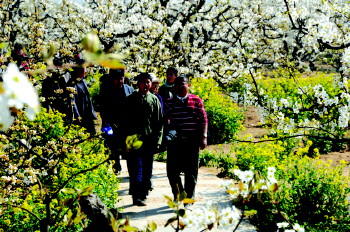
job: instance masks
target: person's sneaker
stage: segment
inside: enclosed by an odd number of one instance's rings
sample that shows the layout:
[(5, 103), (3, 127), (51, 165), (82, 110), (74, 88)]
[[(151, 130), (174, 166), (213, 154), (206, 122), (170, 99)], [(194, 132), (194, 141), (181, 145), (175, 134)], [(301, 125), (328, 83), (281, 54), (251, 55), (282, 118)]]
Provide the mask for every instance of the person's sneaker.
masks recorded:
[(146, 206), (147, 204), (146, 205), (146, 200), (145, 199), (143, 200), (139, 199), (135, 199), (134, 201), (133, 199), (133, 205), (140, 206)]

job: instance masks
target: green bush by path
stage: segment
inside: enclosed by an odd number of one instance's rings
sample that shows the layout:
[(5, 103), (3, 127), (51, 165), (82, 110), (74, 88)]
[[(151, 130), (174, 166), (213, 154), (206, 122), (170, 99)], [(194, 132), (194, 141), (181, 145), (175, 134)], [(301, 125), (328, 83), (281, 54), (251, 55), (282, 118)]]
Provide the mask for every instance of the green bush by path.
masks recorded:
[(255, 209), (258, 213), (251, 218), (251, 222), (263, 231), (277, 231), (276, 223), (289, 220), (292, 224), (297, 223), (305, 227), (305, 231), (349, 231), (350, 227), (349, 203), (347, 199), (350, 192), (349, 186), (350, 182), (349, 176), (343, 176), (343, 165), (336, 167), (330, 167), (329, 163), (305, 157), (285, 164), (283, 169), (278, 170), (278, 178), (279, 190), (274, 194), (263, 194), (260, 199), (256, 198), (252, 198), (249, 202), (247, 207)]
[(314, 152), (316, 159), (307, 156), (312, 146), (312, 142), (308, 141), (304, 143), (295, 144), (295, 148), (291, 151), (287, 143), (279, 141), (275, 143), (269, 142), (253, 144), (254, 143), (236, 143), (231, 146), (231, 150), (217, 154), (207, 151), (202, 151), (201, 156), (206, 163), (217, 167), (221, 169), (221, 174), (226, 177), (235, 178), (234, 169), (247, 170), (252, 170), (266, 176), (266, 167), (274, 167), (278, 170), (275, 175), (279, 187), (276, 193), (268, 192), (258, 195), (254, 194), (249, 200), (238, 205), (246, 210), (255, 210), (258, 212), (251, 216), (251, 221), (260, 231), (277, 231), (276, 223), (289, 220), (292, 224), (297, 223), (305, 227), (306, 231), (347, 231), (350, 229), (349, 204), (347, 198), (350, 192), (350, 178), (343, 175), (343, 170), (345, 162), (338, 166), (333, 166), (318, 159), (319, 155), (316, 149)]
[[(321, 154), (342, 150), (345, 144), (342, 139), (347, 137), (347, 128), (343, 121), (347, 121), (346, 116), (343, 111), (348, 107), (348, 101), (346, 97), (347, 90), (350, 86), (342, 78), (339, 74), (332, 73), (318, 72), (301, 73), (297, 70), (286, 67), (274, 71), (270, 71), (256, 75), (253, 80), (251, 76), (243, 75), (228, 89), (239, 102), (250, 104), (254, 104), (259, 100), (260, 107), (262, 118), (262, 122), (271, 129), (271, 134), (280, 139), (287, 138), (290, 136), (300, 135), (304, 136), (313, 141), (313, 148), (317, 148)], [(253, 95), (259, 93), (259, 98), (254, 98)], [(256, 85), (260, 87), (255, 90)]]
[[(312, 75), (307, 76), (303, 76), (299, 73), (293, 73), (293, 77), (285, 78), (289, 75), (287, 71), (280, 69), (278, 73), (272, 78), (263, 78), (258, 81), (268, 99), (275, 99), (278, 107), (282, 106), (285, 99), (293, 103), (288, 106), (283, 108), (283, 112), (285, 115), (285, 124), (295, 124), (309, 120), (311, 121), (306, 126), (314, 127), (311, 120), (315, 116), (326, 127), (322, 130), (313, 130), (311, 129), (307, 131), (308, 139), (313, 142), (313, 148), (317, 148), (321, 154), (328, 153), (332, 151), (338, 151), (342, 149), (343, 143), (330, 140), (327, 138), (340, 139), (345, 135), (346, 131), (338, 126), (337, 127), (340, 114), (338, 108), (329, 103), (323, 102), (320, 106), (316, 106), (314, 100), (314, 96), (316, 92), (315, 87), (317, 86), (321, 86), (319, 91), (323, 88), (324, 93), (327, 93), (330, 99), (336, 99), (340, 97), (335, 94), (341, 92), (340, 87), (334, 83), (335, 74), (321, 73), (312, 73)], [(276, 133), (276, 136), (285, 136), (286, 132), (279, 129), (279, 125), (274, 123), (275, 118), (271, 117), (266, 121)], [(294, 107), (296, 105), (301, 105), (303, 109), (298, 112), (295, 112)], [(341, 105), (343, 100), (339, 100)], [(293, 133), (297, 130), (289, 132)], [(319, 114), (315, 112), (320, 112)]]
[(208, 116), (209, 124), (209, 138), (211, 143), (216, 144), (231, 142), (236, 136), (238, 131), (242, 128), (243, 114), (242, 110), (238, 106), (237, 104), (233, 103), (231, 99), (223, 93), (222, 89), (219, 88), (217, 84), (213, 79), (196, 78), (191, 80), (191, 91), (195, 94), (202, 98)]
[[(116, 192), (120, 183), (112, 169), (112, 165), (108, 160), (108, 154), (100, 138), (90, 138), (86, 131), (76, 126), (66, 127), (63, 122), (62, 115), (57, 112), (46, 113), (44, 109), (33, 122), (23, 118), (16, 120), (13, 126), (5, 133), (0, 136), (0, 160), (1, 164), (0, 173), (2, 179), (0, 208), (1, 210), (0, 227), (7, 231), (34, 231), (39, 230), (39, 224), (46, 220), (50, 221), (49, 226), (57, 231), (78, 231), (82, 229), (82, 223), (87, 223), (85, 216), (81, 212), (77, 202), (79, 195), (77, 191), (90, 187), (93, 193), (97, 193), (106, 205), (111, 208), (115, 205), (118, 196)], [(90, 193), (89, 188), (84, 193)]]
[(264, 94), (268, 94), (268, 98), (274, 98), (278, 99), (283, 98), (299, 98), (299, 94), (300, 88), (304, 89), (305, 93), (308, 92), (307, 89), (311, 89), (315, 86), (320, 84), (324, 87), (328, 94), (332, 96), (337, 92), (336, 90), (338, 87), (334, 85), (335, 74), (324, 73), (320, 72), (316, 72), (305, 74), (304, 75), (298, 72), (281, 68), (272, 72), (269, 76), (261, 78), (258, 81), (260, 88), (264, 89)]

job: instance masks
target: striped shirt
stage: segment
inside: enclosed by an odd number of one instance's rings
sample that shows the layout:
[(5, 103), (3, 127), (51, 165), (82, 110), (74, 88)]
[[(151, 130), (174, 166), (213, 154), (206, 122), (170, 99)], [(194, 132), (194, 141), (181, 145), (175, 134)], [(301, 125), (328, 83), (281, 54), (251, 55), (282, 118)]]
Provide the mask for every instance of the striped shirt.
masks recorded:
[(197, 96), (192, 94), (188, 94), (188, 97), (184, 99), (184, 102), (175, 96), (167, 100), (166, 107), (166, 115), (169, 121), (169, 128), (170, 130), (174, 129), (183, 136), (192, 135), (196, 133), (203, 133), (202, 129), (204, 125), (208, 124), (207, 114), (206, 114), (202, 100)]

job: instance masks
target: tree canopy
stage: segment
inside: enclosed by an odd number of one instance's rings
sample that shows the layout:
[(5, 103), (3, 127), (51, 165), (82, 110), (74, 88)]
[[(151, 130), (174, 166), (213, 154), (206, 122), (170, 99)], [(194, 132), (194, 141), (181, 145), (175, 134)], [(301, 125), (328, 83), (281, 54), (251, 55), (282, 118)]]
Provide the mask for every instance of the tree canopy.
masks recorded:
[[(26, 45), (29, 53), (39, 59), (43, 49), (52, 43), (57, 45), (62, 56), (75, 52), (83, 36), (92, 30), (97, 33), (105, 51), (120, 51), (127, 55), (126, 62), (130, 72), (149, 71), (156, 71), (166, 66), (175, 65), (180, 67), (182, 72), (191, 73), (195, 76), (210, 75), (224, 84), (245, 72), (258, 71), (263, 67), (273, 67), (292, 64), (307, 68), (315, 69), (316, 61), (327, 57), (331, 53), (333, 57), (337, 57), (344, 62), (335, 64), (338, 68), (347, 64), (349, 25), (349, 6), (344, 1), (302, 0), (295, 1), (287, 0), (268, 1), (258, 0), (228, 0), (212, 1), (198, 0), (192, 1), (170, 0), (117, 1), (107, 0), (58, 1), (50, 0), (39, 1), (33, 0), (17, 0), (2, 2), (1, 19), (2, 28), (0, 33), (3, 40), (10, 43), (20, 42)], [(331, 59), (331, 63), (338, 59)]]
[[(280, 126), (286, 131), (290, 128), (304, 128), (311, 123), (315, 127), (330, 131), (347, 129), (350, 112), (348, 105), (347, 75), (350, 63), (349, 40), (349, 4), (342, 0), (220, 0), (214, 1), (196, 0), (192, 1), (172, 0), (138, 0), (118, 1), (106, 0), (56, 1), (17, 0), (13, 1), (3, 1), (0, 20), (3, 26), (0, 32), (1, 38), (11, 46), (16, 42), (23, 43), (30, 54), (39, 61), (44, 50), (54, 43), (58, 48), (58, 54), (64, 58), (80, 51), (79, 45), (83, 36), (92, 31), (96, 33), (101, 43), (101, 48), (106, 52), (120, 53), (125, 55), (124, 63), (131, 75), (140, 72), (153, 72), (162, 77), (165, 67), (175, 66), (182, 72), (194, 77), (214, 78), (221, 86), (230, 87), (242, 79), (247, 84), (241, 85), (244, 90), (241, 97), (244, 101), (260, 107), (262, 115)], [(258, 80), (271, 70), (286, 69), (293, 73), (297, 71), (319, 70), (324, 67), (331, 68), (336, 71), (336, 93), (324, 94), (323, 88), (302, 88), (296, 84), (296, 88), (301, 94), (293, 100), (289, 98), (271, 98), (261, 86)], [(319, 108), (323, 112), (335, 112), (323, 122), (314, 110)], [(306, 112), (307, 121), (299, 116), (301, 112)], [(293, 79), (293, 75), (284, 75), (283, 78)], [(286, 123), (291, 117), (294, 121)]]

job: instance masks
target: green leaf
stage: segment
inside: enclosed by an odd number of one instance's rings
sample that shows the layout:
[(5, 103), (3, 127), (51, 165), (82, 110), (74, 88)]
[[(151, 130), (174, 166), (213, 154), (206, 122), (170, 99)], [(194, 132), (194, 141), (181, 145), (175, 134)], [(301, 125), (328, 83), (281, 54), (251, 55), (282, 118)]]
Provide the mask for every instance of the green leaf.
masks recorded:
[(72, 219), (73, 213), (71, 209), (69, 209), (66, 215), (67, 219), (67, 224), (70, 225), (72, 221)]
[(261, 187), (265, 184), (263, 183), (259, 183), (254, 186), (254, 190), (258, 190), (262, 188)]
[(120, 219), (118, 220), (117, 220), (119, 224), (123, 225), (126, 224), (127, 220), (128, 219)]
[(179, 201), (183, 201), (187, 196), (187, 194), (184, 190), (180, 195), (179, 197)]
[(157, 225), (153, 220), (152, 222), (148, 224), (147, 228), (151, 231), (155, 231), (157, 229)]
[(178, 205), (176, 203), (172, 201), (168, 201), (167, 203), (170, 208), (174, 208)]
[(185, 198), (183, 201), (183, 203), (187, 204), (189, 203), (193, 203), (196, 201), (193, 199), (189, 198)]
[(177, 217), (175, 217), (168, 219), (168, 220), (164, 227), (168, 226), (168, 225), (177, 220)]
[(108, 58), (104, 57), (106, 56), (101, 56), (98, 60), (98, 64), (104, 67), (106, 67), (112, 69), (124, 68), (125, 66), (118, 60), (112, 60)]
[(278, 188), (278, 185), (279, 184), (275, 183), (271, 185), (270, 184), (269, 189), (271, 191), (276, 192)]
[(257, 214), (257, 210), (248, 210), (244, 212), (245, 216), (249, 216), (247, 217), (252, 216), (256, 214)]
[(129, 150), (133, 148), (133, 146), (134, 142), (138, 140), (139, 135), (135, 134), (133, 135), (131, 135), (127, 136), (126, 141), (127, 150), (128, 148)]
[(66, 198), (68, 199), (64, 199), (62, 202), (63, 205), (65, 206), (69, 206), (73, 204), (75, 200), (75, 198)]
[(134, 149), (138, 149), (142, 146), (143, 142), (139, 140), (138, 140), (134, 142), (132, 146)]
[(0, 49), (4, 49), (7, 45), (7, 44), (3, 42), (1, 43), (0, 44)]
[(170, 196), (164, 195), (164, 196), (168, 201), (172, 201), (172, 198)]
[(283, 217), (284, 219), (289, 220), (289, 219), (288, 215), (284, 212), (280, 212), (280, 213)]
[(125, 142), (128, 148), (131, 148), (131, 144), (133, 143), (135, 135), (130, 135), (126, 137), (126, 141)]
[(129, 226), (124, 226), (122, 231), (130, 232), (128, 231), (133, 232), (131, 231), (135, 232), (139, 231), (139, 229), (135, 227)]
[(88, 32), (84, 38), (83, 38), (81, 43), (83, 47), (83, 49), (87, 51), (88, 52), (95, 53), (99, 51), (100, 49), (100, 42), (99, 38), (96, 33), (92, 32)]
[(232, 191), (234, 190), (227, 189), (226, 192), (230, 194), (236, 194), (238, 192), (236, 191)]
[(110, 216), (110, 224), (113, 230), (113, 231), (117, 231), (118, 227), (119, 227), (119, 223), (114, 216)]
[(186, 212), (185, 209), (180, 209), (176, 212), (175, 212), (178, 216), (183, 217), (184, 216)]
[(75, 189), (67, 188), (63, 189), (62, 188), (61, 192), (67, 194), (76, 194), (77, 192)]
[(243, 191), (244, 187), (244, 185), (242, 181), (239, 181), (238, 186), (240, 191)]
[(93, 191), (94, 187), (89, 186), (91, 187), (86, 187), (85, 189), (81, 190), (80, 196), (81, 195), (82, 196), (86, 196), (92, 193), (92, 189)]

